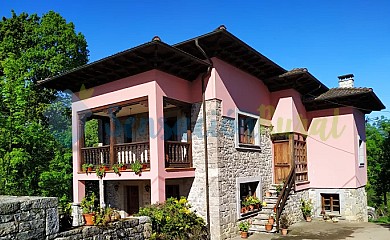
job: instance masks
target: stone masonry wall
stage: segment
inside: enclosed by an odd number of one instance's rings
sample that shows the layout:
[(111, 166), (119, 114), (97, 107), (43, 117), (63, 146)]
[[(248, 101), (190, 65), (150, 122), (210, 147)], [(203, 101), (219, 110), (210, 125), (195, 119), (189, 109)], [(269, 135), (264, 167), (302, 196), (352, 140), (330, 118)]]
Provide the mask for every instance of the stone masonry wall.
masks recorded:
[(105, 227), (89, 226), (81, 227), (64, 232), (58, 234), (54, 239), (57, 240), (76, 240), (81, 239), (85, 240), (102, 239), (130, 239), (145, 240), (150, 238), (152, 229), (151, 222), (148, 217), (134, 217), (132, 218), (127, 218), (116, 222), (110, 223)]
[(147, 217), (127, 218), (120, 221), (111, 223), (106, 227), (86, 226), (59, 233), (58, 203), (57, 198), (28, 197), (0, 196), (0, 240), (16, 239), (31, 240), (43, 239), (50, 240), (76, 240), (81, 239), (85, 240), (100, 239), (135, 239), (142, 240), (150, 238), (152, 228), (150, 219)]
[(57, 205), (58, 205), (57, 198), (27, 197), (0, 196), (0, 240), (11, 239), (53, 239), (49, 237), (56, 234), (59, 230), (59, 223)]
[(285, 206), (282, 212), (282, 215), (286, 215), (289, 221), (289, 224), (293, 224), (304, 220), (303, 214), (300, 208), (301, 206), (301, 199), (303, 199), (306, 201), (310, 200), (309, 199), (309, 191), (307, 190), (303, 190), (299, 191), (296, 191), (298, 192), (291, 191)]
[[(261, 151), (249, 150), (240, 150), (235, 148), (235, 119), (222, 117), (221, 110), (221, 100), (214, 99), (206, 102), (207, 110), (207, 130), (209, 169), (210, 207), (211, 235), (212, 239), (226, 239), (236, 236), (238, 219), (237, 212), (237, 178), (246, 177), (261, 177), (262, 194), (272, 182), (272, 143), (269, 134), (270, 132), (268, 128), (263, 128), (261, 132)], [(193, 104), (191, 117), (193, 134), (192, 136), (193, 156), (193, 164), (196, 169), (195, 176), (188, 198), (196, 212), (205, 218), (206, 214), (205, 176), (204, 157), (203, 124), (202, 103)]]

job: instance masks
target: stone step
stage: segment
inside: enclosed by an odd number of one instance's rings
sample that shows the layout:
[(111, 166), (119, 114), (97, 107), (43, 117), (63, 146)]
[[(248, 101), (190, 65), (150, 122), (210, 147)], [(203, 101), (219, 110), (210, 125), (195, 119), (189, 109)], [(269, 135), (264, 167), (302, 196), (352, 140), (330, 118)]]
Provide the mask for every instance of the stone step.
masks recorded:
[(268, 232), (266, 231), (264, 226), (252, 226), (249, 228), (249, 232), (252, 233), (276, 233), (276, 227), (273, 227), (271, 231)]

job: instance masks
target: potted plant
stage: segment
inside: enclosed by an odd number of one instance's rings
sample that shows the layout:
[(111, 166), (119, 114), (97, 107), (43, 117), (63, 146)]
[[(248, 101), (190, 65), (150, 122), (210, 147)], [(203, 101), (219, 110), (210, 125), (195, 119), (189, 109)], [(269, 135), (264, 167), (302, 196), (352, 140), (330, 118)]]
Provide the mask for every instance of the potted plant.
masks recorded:
[(139, 161), (135, 161), (135, 162), (131, 164), (131, 169), (135, 174), (139, 174), (140, 175), (142, 169), (142, 165)]
[(307, 200), (301, 199), (301, 210), (307, 222), (311, 222), (312, 218), (311, 217), (312, 209), (313, 209), (312, 205), (311, 200)]
[(245, 199), (243, 200), (242, 201), (241, 206), (242, 204), (241, 212), (243, 213), (247, 213), (249, 209), (249, 202)]
[(83, 216), (85, 221), (85, 225), (92, 226), (90, 225), (94, 225), (95, 206), (96, 197), (94, 193), (92, 193), (89, 197), (87, 196), (83, 198), (80, 204), (81, 208), (82, 208)]
[(271, 197), (272, 193), (270, 191), (266, 191), (266, 197)]
[(248, 221), (242, 221), (244, 222), (240, 222), (239, 225), (239, 229), (241, 232), (241, 238), (248, 238), (248, 234), (249, 228), (250, 225)]
[(114, 164), (112, 167), (112, 168), (114, 172), (115, 173), (119, 175), (120, 175), (120, 171), (123, 169), (124, 165), (125, 164), (119, 163), (118, 164)]
[(87, 173), (93, 171), (93, 164), (89, 163), (88, 165), (88, 163), (84, 163), (83, 165), (82, 163), (82, 171)]
[(278, 197), (281, 191), (282, 191), (283, 187), (281, 184), (277, 184), (279, 185), (276, 185), (276, 193)]
[(265, 229), (268, 233), (269, 232), (272, 230), (273, 226), (273, 224), (268, 221), (265, 225)]
[(269, 215), (268, 222), (272, 224), (273, 225), (275, 220), (273, 215), (271, 212)]
[(287, 235), (289, 225), (289, 221), (287, 216), (285, 215), (284, 215), (280, 218), (279, 227), (280, 225), (282, 235)]
[(96, 175), (100, 178), (104, 177), (106, 172), (106, 167), (104, 165), (100, 165), (96, 170)]

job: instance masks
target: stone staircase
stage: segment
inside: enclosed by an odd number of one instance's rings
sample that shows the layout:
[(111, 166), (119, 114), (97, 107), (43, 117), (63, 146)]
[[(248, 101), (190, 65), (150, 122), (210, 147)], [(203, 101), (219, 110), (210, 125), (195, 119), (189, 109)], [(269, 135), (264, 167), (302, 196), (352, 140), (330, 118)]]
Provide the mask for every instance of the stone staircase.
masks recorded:
[(268, 232), (265, 229), (265, 225), (268, 221), (270, 213), (271, 214), (276, 218), (275, 213), (274, 212), (274, 207), (276, 203), (278, 198), (277, 196), (276, 185), (274, 184), (272, 185), (271, 185), (268, 191), (268, 192), (272, 193), (270, 197), (264, 197), (263, 199), (267, 204), (267, 206), (263, 207), (262, 208), (262, 209), (258, 214), (253, 220), (249, 230), (250, 233), (276, 233), (276, 219), (275, 220), (272, 230)]

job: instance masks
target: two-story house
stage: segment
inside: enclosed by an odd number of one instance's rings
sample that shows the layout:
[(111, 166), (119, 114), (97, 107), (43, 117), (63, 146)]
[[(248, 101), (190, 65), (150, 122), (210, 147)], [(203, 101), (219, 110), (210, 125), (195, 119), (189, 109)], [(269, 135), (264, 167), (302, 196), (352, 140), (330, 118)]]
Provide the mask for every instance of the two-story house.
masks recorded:
[[(72, 91), (73, 167), (74, 202), (79, 203), (84, 196), (87, 186), (101, 183), (101, 201), (131, 214), (147, 204), (165, 201), (167, 197), (187, 196), (195, 211), (209, 221), (212, 239), (225, 239), (234, 236), (237, 231), (237, 222), (246, 217), (241, 211), (242, 200), (249, 195), (255, 195), (261, 199), (272, 184), (291, 183), (294, 189), (288, 201), (297, 202), (301, 199), (312, 199), (316, 217), (323, 211), (336, 213), (349, 220), (367, 221), (366, 199), (367, 165), (365, 153), (365, 114), (385, 108), (371, 88), (354, 88), (352, 75), (339, 76), (340, 87), (329, 89), (305, 69), (295, 69), (287, 71), (227, 31), (223, 25), (214, 31), (174, 45), (167, 45), (156, 36), (152, 41), (105, 58), (40, 82), (43, 87)], [(84, 163), (111, 166), (119, 162), (128, 166), (118, 175), (110, 169), (103, 178), (83, 172), (81, 167)], [(97, 122), (98, 145), (85, 146), (85, 125), (92, 120)], [(136, 161), (143, 163), (142, 174), (134, 174), (130, 165)], [(297, 215), (301, 214), (299, 207), (293, 209), (289, 203), (285, 210)]]

